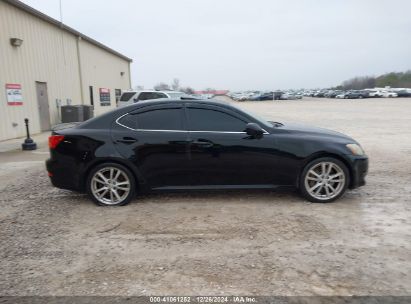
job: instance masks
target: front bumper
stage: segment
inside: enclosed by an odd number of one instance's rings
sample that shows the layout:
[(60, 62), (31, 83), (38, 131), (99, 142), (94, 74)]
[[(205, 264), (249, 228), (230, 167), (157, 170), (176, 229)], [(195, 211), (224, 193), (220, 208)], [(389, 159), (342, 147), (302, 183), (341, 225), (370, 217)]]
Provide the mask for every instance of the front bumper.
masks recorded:
[(354, 156), (350, 156), (352, 155), (348, 156), (350, 160), (351, 170), (351, 180), (349, 188), (352, 189), (357, 188), (366, 184), (365, 178), (368, 172), (369, 161), (367, 156), (360, 156), (362, 157)]

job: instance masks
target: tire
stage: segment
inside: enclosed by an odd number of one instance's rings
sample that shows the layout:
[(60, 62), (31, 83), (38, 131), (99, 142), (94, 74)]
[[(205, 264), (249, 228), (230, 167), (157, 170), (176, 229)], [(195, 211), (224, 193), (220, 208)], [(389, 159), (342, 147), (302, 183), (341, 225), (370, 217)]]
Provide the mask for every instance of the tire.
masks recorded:
[[(344, 194), (350, 182), (350, 175), (348, 170), (344, 163), (337, 159), (330, 157), (323, 157), (314, 160), (307, 164), (301, 174), (299, 181), (299, 190), (303, 197), (312, 202), (319, 203), (327, 203), (335, 201)], [(323, 169), (323, 164), (331, 165), (331, 173), (322, 175), (321, 173)], [(329, 179), (330, 176), (336, 176), (332, 179)], [(330, 168), (326, 166), (325, 169), (326, 171)], [(336, 190), (333, 194), (331, 189)], [(320, 191), (317, 195), (314, 193)], [(332, 196), (327, 194), (332, 193)], [(315, 172), (318, 176), (314, 175)]]
[(88, 195), (93, 201), (95, 203), (100, 206), (122, 206), (127, 204), (134, 198), (136, 191), (136, 184), (134, 176), (129, 169), (122, 165), (115, 163), (105, 163), (98, 165), (91, 170), (87, 178), (86, 186)]

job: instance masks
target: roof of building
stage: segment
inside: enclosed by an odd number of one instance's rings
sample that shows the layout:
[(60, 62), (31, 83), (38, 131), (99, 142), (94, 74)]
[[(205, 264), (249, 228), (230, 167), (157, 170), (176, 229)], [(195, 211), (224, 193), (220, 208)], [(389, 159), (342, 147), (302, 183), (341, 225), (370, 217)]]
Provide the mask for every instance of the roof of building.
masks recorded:
[(88, 42), (109, 52), (127, 61), (132, 62), (132, 59), (120, 53), (97, 41), (81, 33), (76, 30), (53, 18), (43, 13), (20, 1), (16, 0), (4, 0), (5, 2), (18, 8), (51, 24), (57, 26), (57, 27), (83, 39)]

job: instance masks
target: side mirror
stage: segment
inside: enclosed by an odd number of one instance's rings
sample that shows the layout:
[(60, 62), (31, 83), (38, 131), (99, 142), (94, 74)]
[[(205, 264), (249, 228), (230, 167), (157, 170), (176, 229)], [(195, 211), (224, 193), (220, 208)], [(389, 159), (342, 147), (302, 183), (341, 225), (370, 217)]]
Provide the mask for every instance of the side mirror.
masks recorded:
[(254, 123), (248, 123), (246, 126), (245, 132), (249, 135), (255, 138), (260, 138), (263, 136), (264, 132), (264, 131), (258, 124)]

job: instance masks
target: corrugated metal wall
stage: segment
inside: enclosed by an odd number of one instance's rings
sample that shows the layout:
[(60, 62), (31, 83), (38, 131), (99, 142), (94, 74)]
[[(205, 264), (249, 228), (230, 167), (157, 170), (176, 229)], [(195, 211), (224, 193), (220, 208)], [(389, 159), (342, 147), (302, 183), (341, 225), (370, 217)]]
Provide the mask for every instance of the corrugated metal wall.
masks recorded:
[[(61, 99), (63, 106), (69, 98), (73, 104), (90, 104), (89, 86), (94, 86), (94, 95), (95, 113), (99, 114), (115, 107), (114, 89), (130, 89), (129, 62), (106, 51), (84, 40), (80, 40), (74, 35), (0, 0), (0, 141), (25, 135), (24, 118), (30, 118), (32, 134), (40, 132), (39, 115), (35, 81), (47, 83), (51, 122), (52, 125), (60, 122), (56, 99)], [(22, 85), (23, 101), (23, 106), (12, 106), (7, 104), (6, 91), (5, 87), (6, 83), (16, 83)], [(111, 107), (100, 107), (98, 91), (100, 87), (111, 89)], [(10, 38), (19, 38), (24, 41), (21, 47), (13, 47), (10, 43)], [(84, 102), (82, 100), (78, 51), (80, 55)], [(123, 76), (119, 72), (125, 72)], [(17, 122), (17, 126), (12, 125)]]
[[(82, 39), (79, 44), (83, 85), (83, 93), (85, 104), (90, 104), (89, 86), (93, 86), (94, 94), (94, 107), (95, 115), (98, 115), (116, 107), (115, 94), (115, 89), (128, 89), (131, 87), (129, 71), (129, 63), (124, 60), (123, 59), (96, 47), (90, 43)], [(99, 96), (99, 88), (110, 88), (111, 106), (100, 106)], [(124, 75), (120, 75), (123, 71)]]

